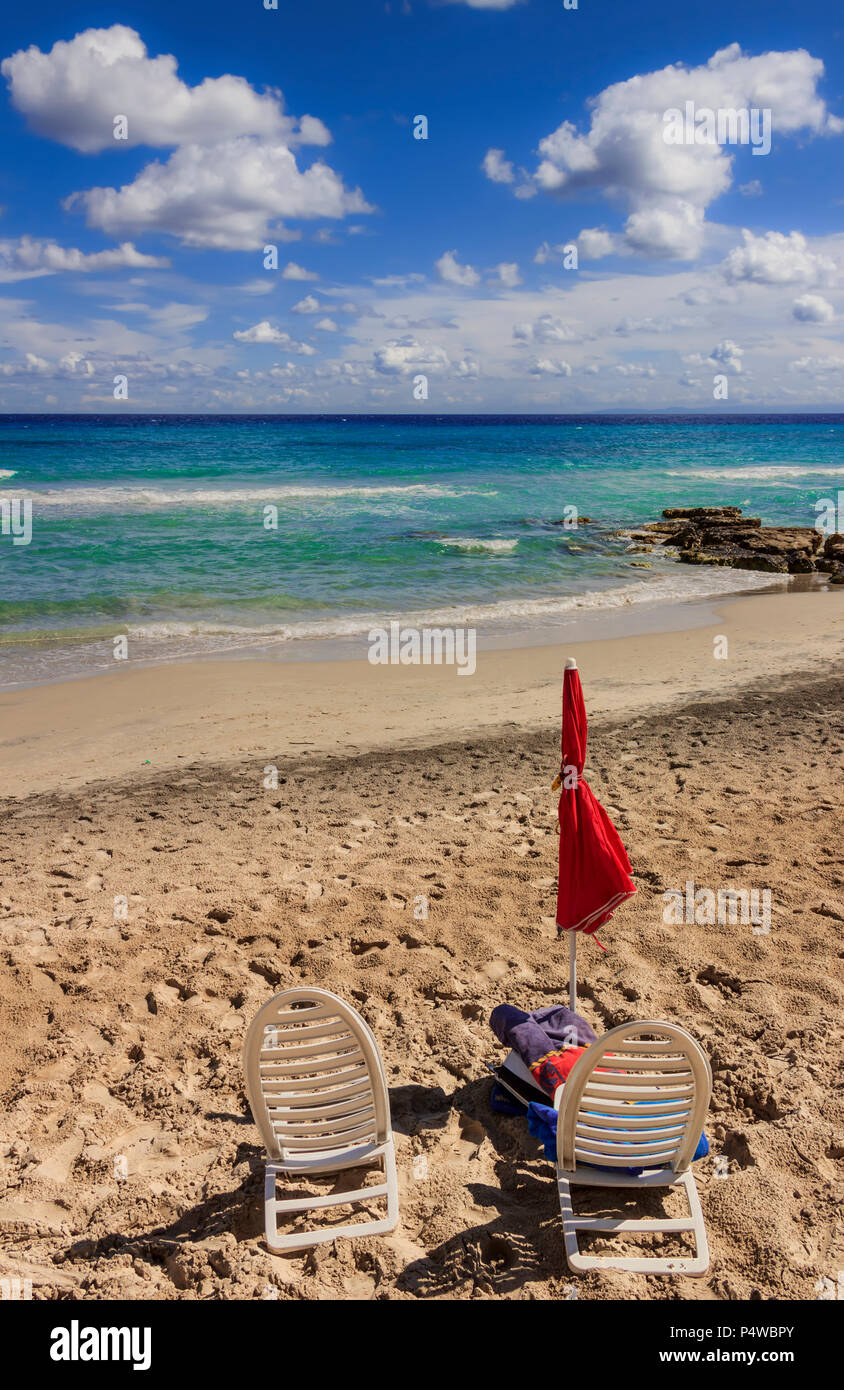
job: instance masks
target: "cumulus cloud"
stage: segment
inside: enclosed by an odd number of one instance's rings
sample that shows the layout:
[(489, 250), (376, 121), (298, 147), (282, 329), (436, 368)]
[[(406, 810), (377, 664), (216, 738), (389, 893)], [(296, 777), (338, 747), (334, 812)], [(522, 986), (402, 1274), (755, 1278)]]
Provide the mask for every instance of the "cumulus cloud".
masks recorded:
[(710, 360), (719, 365), (725, 366), (738, 373), (742, 370), (742, 364), (743, 350), (731, 340), (724, 340), (715, 347), (710, 355)]
[(634, 378), (653, 378), (657, 375), (655, 367), (651, 364), (635, 363), (621, 363), (615, 365), (613, 369), (617, 374), (623, 377)]
[[(119, 23), (107, 29), (88, 29), (44, 52), (34, 46), (17, 52), (0, 63), (13, 102), (35, 132), (88, 154), (142, 145), (172, 149), (166, 161), (155, 160), (123, 187), (97, 187), (74, 193), (63, 206), (86, 210), (88, 224), (118, 236), (167, 233), (189, 246), (256, 250), (272, 235), (280, 241), (299, 235), (285, 228), (283, 219), (342, 218), (351, 212), (372, 212), (359, 190), (346, 190), (342, 180), (322, 159), (301, 170), (293, 152), (296, 147), (329, 145), (331, 134), (317, 117), (288, 115), (280, 91), (256, 92), (245, 79), (228, 74), (189, 87), (179, 76), (173, 55), (150, 57), (138, 32)], [(119, 115), (126, 119), (126, 139), (114, 139), (114, 120)]]
[(321, 309), (321, 305), (314, 295), (309, 294), (292, 306), (292, 312), (299, 314), (308, 315), (318, 313)]
[(744, 281), (767, 285), (810, 284), (823, 280), (836, 269), (835, 262), (828, 257), (812, 251), (805, 236), (795, 230), (787, 235), (774, 231), (757, 236), (745, 229), (742, 233), (743, 244), (730, 252), (722, 264), (722, 272), (727, 280), (733, 283)]
[(614, 240), (610, 233), (602, 228), (582, 229), (578, 236), (577, 243), (579, 252), (585, 259), (600, 259), (613, 253), (614, 247)]
[(440, 279), (445, 282), (466, 287), (473, 287), (479, 284), (481, 278), (478, 272), (472, 267), (468, 265), (460, 265), (456, 258), (457, 254), (456, 249), (444, 253), (435, 263), (435, 268)]
[(805, 294), (794, 301), (792, 308), (793, 317), (801, 322), (820, 323), (829, 323), (835, 316), (835, 311), (832, 305), (823, 296), (816, 294)]
[(499, 263), (495, 268), (495, 274), (500, 284), (509, 288), (514, 288), (521, 284), (522, 280), (517, 263)]
[(625, 225), (624, 242), (629, 249), (644, 256), (659, 258), (691, 260), (696, 257), (703, 243), (704, 210), (684, 200), (674, 200), (670, 206), (644, 208), (631, 214)]
[(532, 375), (566, 377), (572, 376), (572, 368), (570, 364), (563, 360), (544, 359), (535, 359), (528, 369)]
[(99, 252), (85, 253), (75, 248), (63, 247), (53, 240), (42, 240), (25, 235), (19, 238), (0, 240), (0, 280), (6, 282), (63, 272), (86, 272), (128, 268), (160, 269), (170, 267), (170, 259), (143, 254), (130, 242)]
[[(34, 131), (87, 154), (134, 144), (169, 148), (184, 144), (212, 144), (244, 134), (280, 139), (286, 143), (329, 144), (331, 136), (321, 121), (308, 115), (298, 121), (285, 114), (280, 92), (259, 94), (241, 77), (229, 75), (205, 79), (196, 87), (187, 86), (177, 75), (177, 59), (172, 55), (149, 56), (140, 35), (128, 26), (116, 24), (107, 29), (87, 29), (68, 41), (58, 41), (47, 54), (33, 45), (4, 59), (0, 67), (9, 87), (12, 103)], [(116, 114), (128, 117), (127, 141), (114, 142), (113, 123)]]
[(314, 281), (319, 279), (319, 275), (315, 272), (309, 271), (292, 261), (289, 261), (282, 271), (282, 278), (297, 281)]
[(371, 211), (359, 190), (347, 190), (339, 176), (321, 160), (300, 171), (293, 152), (281, 143), (267, 143), (254, 136), (242, 136), (214, 146), (189, 144), (175, 151), (165, 163), (154, 161), (146, 166), (133, 181), (119, 189), (102, 187), (71, 195), (64, 205), (67, 209), (85, 207), (88, 225), (112, 234), (168, 233), (187, 246), (245, 250), (261, 248), (270, 236), (285, 240), (296, 234), (286, 230), (281, 219), (343, 218), (347, 213)]
[(316, 322), (314, 326), (316, 330), (327, 332), (339, 332), (338, 325), (331, 319), (327, 317)]
[(731, 340), (722, 340), (711, 352), (707, 357), (702, 354), (694, 354), (687, 356), (683, 359), (686, 363), (730, 370), (738, 374), (742, 372), (742, 359), (745, 351)]
[(252, 326), (245, 330), (235, 331), (232, 336), (236, 341), (253, 344), (269, 344), (282, 345), (300, 355), (311, 356), (316, 354), (316, 349), (306, 343), (294, 341), (289, 334), (272, 325), (269, 321), (265, 320)]
[(823, 63), (804, 50), (747, 56), (736, 43), (715, 53), (705, 65), (689, 68), (679, 63), (608, 86), (592, 101), (590, 128), (584, 133), (568, 120), (539, 142), (540, 162), (533, 176), (534, 186), (550, 194), (580, 196), (598, 191), (627, 205), (630, 213), (621, 239), (632, 253), (687, 260), (695, 258), (703, 247), (706, 209), (731, 185), (733, 161), (729, 146), (713, 144), (682, 145), (666, 143), (664, 115), (668, 109), (684, 109), (686, 101), (714, 110), (752, 108), (771, 109), (774, 135), (791, 135), (804, 131), (817, 135), (836, 135), (844, 131), (844, 122), (829, 113), (816, 88), (824, 73)]
[(95, 368), (92, 362), (79, 352), (72, 351), (65, 354), (55, 362), (28, 351), (20, 361), (1, 364), (0, 375), (7, 377), (37, 376), (55, 379), (88, 378), (94, 375)]
[(516, 323), (513, 328), (513, 337), (519, 343), (537, 342), (542, 343), (569, 342), (580, 338), (582, 334), (573, 326), (547, 313), (530, 322)]
[(450, 365), (448, 354), (443, 348), (436, 346), (424, 346), (412, 334), (399, 339), (390, 340), (375, 351), (374, 358), (375, 370), (382, 374), (393, 376), (406, 376), (416, 372), (430, 373), (445, 371)]
[(503, 150), (490, 148), (485, 155), (481, 166), (487, 178), (494, 183), (512, 184), (515, 179), (513, 163), (505, 159)]

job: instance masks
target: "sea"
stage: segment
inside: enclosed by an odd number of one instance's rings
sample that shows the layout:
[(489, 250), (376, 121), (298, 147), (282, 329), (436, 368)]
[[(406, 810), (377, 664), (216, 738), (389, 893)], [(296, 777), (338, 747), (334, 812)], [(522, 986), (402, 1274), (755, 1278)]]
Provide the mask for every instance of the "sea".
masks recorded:
[[(767, 523), (815, 526), (822, 503), (844, 499), (844, 415), (694, 416), (123, 416), (0, 416), (0, 688), (56, 681), (114, 669), (117, 637), (135, 662), (155, 663), (212, 657), (305, 658), (365, 654), (369, 631), (395, 620), (411, 626), (470, 626), (499, 644), (564, 639), (576, 623), (582, 633), (614, 613), (618, 631), (681, 604), (783, 585), (768, 574), (683, 565), (667, 555), (641, 553), (627, 532), (675, 506), (736, 505)], [(12, 533), (29, 509), (31, 536)]]

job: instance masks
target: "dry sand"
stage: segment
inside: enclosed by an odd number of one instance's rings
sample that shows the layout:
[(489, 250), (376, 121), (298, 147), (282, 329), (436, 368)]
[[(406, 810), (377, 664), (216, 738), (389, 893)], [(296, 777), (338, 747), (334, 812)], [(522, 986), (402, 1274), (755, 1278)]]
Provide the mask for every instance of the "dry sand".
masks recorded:
[[(613, 1274), (572, 1277), (565, 1264), (553, 1173), (522, 1121), (492, 1114), (486, 1063), (503, 1057), (486, 1021), (502, 999), (530, 1009), (566, 999), (567, 950), (553, 928), (557, 840), (551, 782), (558, 760), (560, 651), (485, 654), (475, 678), (442, 671), (236, 663), (140, 671), (1, 697), (6, 790), (0, 895), (0, 1276), (31, 1279), (35, 1298), (568, 1298), (770, 1298), (813, 1299), (844, 1264), (838, 1173), (844, 1149), (840, 1078), (843, 919), (841, 594), (764, 596), (724, 605), (714, 627), (577, 647), (591, 718), (587, 774), (625, 839), (640, 892), (600, 934), (580, 946), (581, 1009), (599, 1032), (630, 1018), (676, 1019), (702, 1042), (716, 1082), (707, 1129), (713, 1156), (695, 1165), (712, 1249), (712, 1269), (702, 1281)], [(274, 991), (305, 980), (330, 987), (357, 1005), (376, 1033), (386, 1062), (398, 1149), (401, 1221), (395, 1234), (278, 1258), (262, 1246), (262, 1152), (245, 1101), (239, 1055), (248, 1021)], [(699, 886), (771, 889), (773, 927), (665, 925), (662, 893), (691, 879)], [(730, 660), (712, 661), (712, 635), (730, 634)], [(608, 1194), (579, 1192), (578, 1206), (598, 1211)], [(278, 789), (263, 787), (266, 765), (278, 766)], [(642, 1210), (656, 1216), (661, 1198), (650, 1193)], [(113, 916), (118, 897), (128, 899), (128, 919)], [(427, 919), (413, 915), (420, 894), (428, 901)]]

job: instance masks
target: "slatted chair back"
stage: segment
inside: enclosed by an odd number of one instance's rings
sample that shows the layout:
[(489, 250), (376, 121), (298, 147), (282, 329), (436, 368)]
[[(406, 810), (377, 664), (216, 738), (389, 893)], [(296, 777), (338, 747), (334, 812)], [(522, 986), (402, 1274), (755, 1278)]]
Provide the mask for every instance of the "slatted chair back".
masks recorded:
[(371, 1031), (356, 1010), (329, 991), (316, 988), (294, 988), (279, 993), (259, 1010), (249, 1029), (244, 1048), (244, 1065), (249, 1103), (269, 1156), (290, 1168), (326, 1159), (341, 1150), (346, 1162), (354, 1162), (356, 1153), (387, 1142), (391, 1132), (387, 1087), (379, 1052)]
[(617, 1026), (589, 1047), (576, 1062), (563, 1089), (557, 1132), (557, 1154), (559, 1171), (572, 1175), (582, 1164), (611, 1169), (667, 1169), (666, 1179), (687, 1172), (702, 1131), (711, 1096), (712, 1082), (708, 1059), (693, 1038), (681, 1028), (664, 1022), (644, 1021)]

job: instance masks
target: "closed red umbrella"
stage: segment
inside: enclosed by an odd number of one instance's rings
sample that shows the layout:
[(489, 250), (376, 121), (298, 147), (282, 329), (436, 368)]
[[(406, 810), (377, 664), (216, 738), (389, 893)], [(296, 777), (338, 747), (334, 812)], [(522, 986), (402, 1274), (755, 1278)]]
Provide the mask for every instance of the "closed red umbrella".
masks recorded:
[(570, 1007), (576, 1008), (576, 931), (591, 934), (608, 921), (619, 905), (635, 893), (629, 860), (619, 835), (606, 812), (583, 778), (587, 738), (587, 720), (580, 677), (574, 659), (568, 659), (564, 673), (562, 707), (562, 758), (560, 775), (554, 785), (562, 785), (558, 814), (560, 828), (558, 889), (556, 919), (559, 928), (570, 931)]

